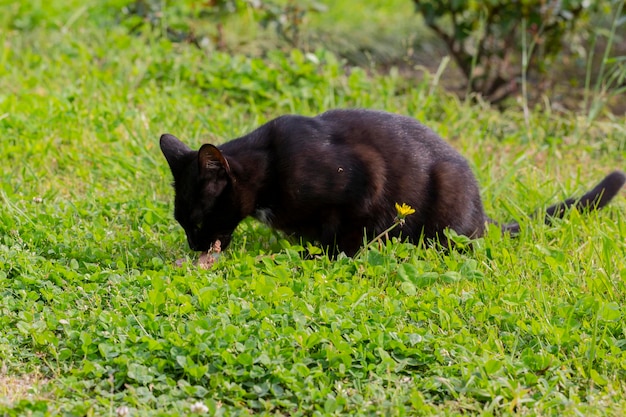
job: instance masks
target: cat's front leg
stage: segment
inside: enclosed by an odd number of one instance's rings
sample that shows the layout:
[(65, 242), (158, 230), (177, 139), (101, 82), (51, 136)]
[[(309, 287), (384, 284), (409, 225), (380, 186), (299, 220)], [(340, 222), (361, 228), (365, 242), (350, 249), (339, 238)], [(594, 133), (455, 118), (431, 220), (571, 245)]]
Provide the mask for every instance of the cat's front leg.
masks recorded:
[(336, 235), (333, 247), (334, 252), (331, 251), (332, 257), (336, 257), (339, 253), (344, 252), (348, 257), (353, 257), (366, 242), (364, 242), (364, 228), (354, 228), (350, 230), (344, 230), (339, 234)]

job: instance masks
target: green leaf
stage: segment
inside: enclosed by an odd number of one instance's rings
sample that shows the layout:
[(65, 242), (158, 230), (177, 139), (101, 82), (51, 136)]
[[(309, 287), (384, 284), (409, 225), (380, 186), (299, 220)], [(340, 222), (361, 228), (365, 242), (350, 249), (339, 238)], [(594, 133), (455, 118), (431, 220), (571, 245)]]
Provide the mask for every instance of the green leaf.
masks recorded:
[(251, 366), (254, 362), (254, 360), (251, 354), (247, 352), (241, 352), (237, 357), (237, 362), (245, 366)]
[(135, 380), (141, 384), (147, 384), (153, 381), (154, 379), (148, 367), (137, 363), (130, 363), (128, 366), (127, 374), (129, 378)]
[(608, 384), (608, 380), (597, 372), (595, 369), (591, 369), (590, 374), (591, 379), (597, 384), (601, 386), (604, 386)]
[(606, 303), (601, 303), (598, 312), (598, 319), (605, 321), (620, 321), (622, 318), (622, 314), (620, 305), (615, 302), (604, 302)]
[(404, 281), (406, 282), (402, 282), (401, 287), (402, 291), (408, 296), (415, 296), (417, 292), (416, 286), (413, 283), (409, 281)]

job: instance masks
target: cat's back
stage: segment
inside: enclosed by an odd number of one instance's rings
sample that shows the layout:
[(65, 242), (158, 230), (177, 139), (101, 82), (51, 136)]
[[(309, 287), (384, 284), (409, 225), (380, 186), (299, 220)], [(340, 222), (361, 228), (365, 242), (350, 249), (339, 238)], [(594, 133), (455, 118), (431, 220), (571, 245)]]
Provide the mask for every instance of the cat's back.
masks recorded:
[(326, 112), (316, 117), (331, 128), (335, 134), (348, 142), (365, 143), (380, 149), (386, 153), (401, 154), (411, 153), (415, 157), (419, 154), (431, 157), (441, 156), (447, 158), (456, 156), (461, 157), (451, 146), (438, 136), (435, 132), (412, 117), (380, 111), (363, 109), (337, 109)]
[(406, 116), (381, 111), (362, 109), (334, 109), (313, 117), (294, 115), (281, 116), (268, 124), (280, 146), (289, 148), (293, 146), (304, 148), (321, 146), (338, 149), (343, 146), (369, 146), (390, 155), (407, 154), (414, 157), (425, 156), (432, 158), (438, 156), (448, 158), (456, 156), (461, 157), (454, 149), (429, 128), (413, 118)]
[(395, 178), (405, 177), (407, 181), (426, 175), (438, 164), (452, 162), (469, 171), (466, 160), (451, 146), (442, 139), (432, 130), (411, 117), (380, 111), (361, 109), (334, 109), (313, 117), (294, 115), (282, 116), (268, 123), (263, 129), (267, 129), (265, 136), (270, 137), (271, 147), (278, 165), (287, 169), (311, 167), (315, 166), (322, 170), (336, 171), (343, 163), (348, 163), (353, 167), (360, 166), (359, 170), (367, 173), (372, 178), (388, 173)]
[(452, 162), (461, 166), (465, 169), (469, 169), (466, 159), (455, 149), (441, 138), (435, 132), (412, 117), (380, 111), (361, 109), (339, 109), (328, 111), (316, 117), (326, 129), (330, 130), (338, 143), (353, 149), (358, 148), (371, 155), (376, 154), (384, 161), (388, 171), (415, 177), (419, 173), (424, 174), (430, 172), (433, 167), (442, 162)]

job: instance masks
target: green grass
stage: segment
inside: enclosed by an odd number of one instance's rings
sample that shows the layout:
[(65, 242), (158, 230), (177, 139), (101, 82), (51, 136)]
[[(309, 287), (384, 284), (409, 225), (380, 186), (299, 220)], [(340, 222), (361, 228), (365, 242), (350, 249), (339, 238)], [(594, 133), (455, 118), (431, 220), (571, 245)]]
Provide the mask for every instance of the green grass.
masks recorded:
[[(624, 167), (626, 122), (622, 116), (588, 123), (584, 117), (555, 115), (541, 110), (531, 113), (529, 130), (520, 111), (497, 112), (483, 106), (465, 104), (429, 85), (428, 77), (420, 84), (393, 74), (379, 77), (344, 65), (322, 49), (312, 55), (271, 53), (263, 59), (202, 51), (153, 36), (130, 36), (115, 20), (116, 2), (55, 2), (5, 4), (0, 11), (0, 281), (0, 415), (121, 415), (124, 406), (134, 415), (190, 415), (200, 401), (211, 415), (460, 415), (620, 415), (626, 406), (626, 244), (626, 205), (622, 195), (604, 211), (585, 216), (573, 211), (550, 228), (525, 217), (526, 213), (588, 188), (612, 168)], [(206, 141), (221, 142), (247, 132), (268, 119), (288, 112), (314, 114), (332, 107), (370, 107), (411, 115), (427, 123), (467, 156), (480, 180), (486, 207), (493, 218), (523, 220), (521, 238), (502, 237), (494, 228), (468, 252), (444, 252), (397, 242), (374, 247), (357, 259), (307, 258), (316, 248), (291, 241), (250, 220), (238, 227), (232, 245), (211, 271), (174, 267), (175, 258), (197, 256), (188, 250), (182, 229), (173, 220), (171, 177), (157, 144), (160, 133), (170, 132), (197, 146)]]

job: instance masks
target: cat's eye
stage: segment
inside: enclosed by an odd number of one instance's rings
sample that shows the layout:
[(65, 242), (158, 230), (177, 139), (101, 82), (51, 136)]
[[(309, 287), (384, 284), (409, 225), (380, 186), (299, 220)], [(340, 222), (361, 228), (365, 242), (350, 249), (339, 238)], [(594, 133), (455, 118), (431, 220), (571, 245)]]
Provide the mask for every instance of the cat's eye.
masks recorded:
[(198, 223), (195, 225), (196, 229), (201, 230), (203, 225), (201, 221), (200, 223)]

